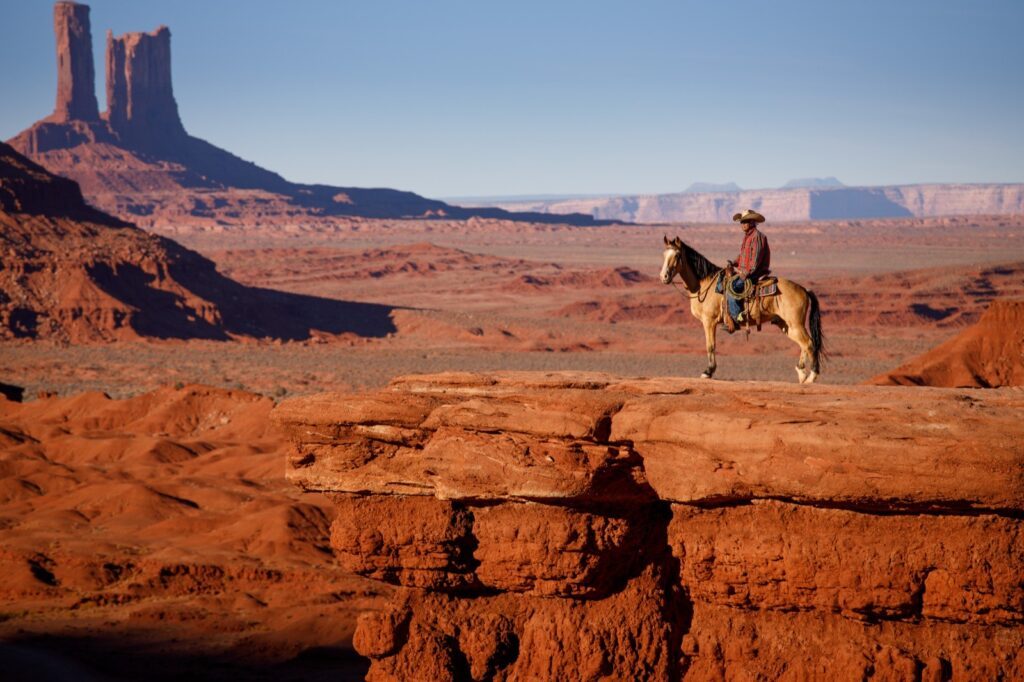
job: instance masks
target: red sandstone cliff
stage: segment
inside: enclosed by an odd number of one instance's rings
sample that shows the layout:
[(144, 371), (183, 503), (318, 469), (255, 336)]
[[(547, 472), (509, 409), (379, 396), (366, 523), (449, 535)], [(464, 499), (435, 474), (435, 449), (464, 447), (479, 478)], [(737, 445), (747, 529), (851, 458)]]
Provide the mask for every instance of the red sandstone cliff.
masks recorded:
[(227, 339), (235, 337), (268, 337), (300, 340), (323, 334), (382, 335), (394, 330), (387, 306), (352, 303), (246, 287), (219, 274), (212, 262), (166, 238), (155, 236), (85, 205), (76, 183), (53, 175), (0, 142), (0, 338), (37, 338), (64, 341), (115, 341), (142, 337)]
[(1024, 299), (999, 299), (993, 302), (977, 322), (948, 341), (892, 371), (874, 378), (869, 382), (881, 385), (937, 386), (952, 387), (975, 387), (986, 388), (1024, 385)]
[(375, 394), (315, 396), (284, 401), (272, 414), (294, 443), (286, 475), (304, 490), (329, 494), (339, 508), (330, 540), (344, 566), (356, 573), (399, 586), (389, 608), (362, 615), (353, 643), (373, 660), (368, 680), (628, 679), (632, 680), (809, 679), (975, 680), (1024, 678), (1024, 537), (1022, 533), (1024, 433), (1019, 417), (1024, 401), (1017, 392), (998, 391), (977, 395), (933, 388), (924, 393), (872, 387), (818, 387), (681, 380), (622, 380), (598, 374), (487, 374), (402, 377)]

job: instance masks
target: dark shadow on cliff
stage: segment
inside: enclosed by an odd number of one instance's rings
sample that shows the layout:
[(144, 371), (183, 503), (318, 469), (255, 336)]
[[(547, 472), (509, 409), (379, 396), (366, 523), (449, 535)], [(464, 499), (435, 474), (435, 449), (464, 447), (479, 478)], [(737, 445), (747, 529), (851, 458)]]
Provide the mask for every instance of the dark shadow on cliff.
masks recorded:
[[(169, 257), (166, 271), (155, 275), (134, 264), (121, 264), (115, 269), (105, 263), (96, 264), (88, 270), (94, 282), (106, 292), (137, 309), (131, 320), (132, 328), (142, 336), (163, 339), (192, 339), (225, 340), (240, 336), (291, 341), (307, 340), (319, 333), (331, 335), (350, 334), (368, 338), (381, 338), (398, 331), (390, 315), (396, 308), (386, 305), (346, 301), (245, 286), (220, 274), (211, 261), (170, 240), (161, 239)], [(189, 300), (166, 288), (157, 288), (158, 278), (166, 278), (201, 300)]]
[(34, 635), (15, 638), (0, 642), (0, 669), (4, 680), (32, 680), (36, 682), (73, 682), (146, 680), (160, 682), (232, 680), (240, 682), (279, 682), (320, 681), (343, 682), (363, 680), (369, 668), (369, 661), (346, 647), (313, 647), (282, 663), (267, 663), (258, 659), (259, 651), (251, 657), (242, 652), (227, 654), (197, 653), (189, 650), (187, 643), (166, 638), (155, 641), (152, 635), (135, 637), (120, 633), (106, 637), (80, 637), (49, 635)]
[(95, 223), (112, 228), (124, 228), (133, 227), (129, 223), (99, 211), (86, 204), (78, 184), (71, 180), (51, 174), (43, 167), (18, 153), (10, 146), (0, 142), (0, 212), (15, 214), (40, 215), (55, 218), (66, 218)]
[(905, 207), (891, 200), (882, 188), (845, 188), (841, 189), (818, 190), (810, 192), (810, 206), (809, 219), (814, 220), (828, 220), (912, 217), (912, 213)]

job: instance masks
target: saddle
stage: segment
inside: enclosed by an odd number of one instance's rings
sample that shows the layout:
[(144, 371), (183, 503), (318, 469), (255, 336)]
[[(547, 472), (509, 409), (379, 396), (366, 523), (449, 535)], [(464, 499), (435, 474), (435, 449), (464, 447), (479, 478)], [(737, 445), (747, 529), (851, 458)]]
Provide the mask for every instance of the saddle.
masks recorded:
[[(779, 295), (778, 282), (778, 277), (770, 274), (765, 274), (758, 277), (756, 281), (751, 283), (743, 294), (734, 296), (743, 303), (743, 309), (744, 325), (747, 329), (749, 335), (749, 328), (752, 320), (760, 332), (762, 323), (760, 314), (754, 314), (763, 309), (763, 299)], [(728, 276), (724, 274), (720, 277), (715, 290), (721, 294), (726, 288)], [(722, 319), (729, 315), (726, 296), (722, 298)]]

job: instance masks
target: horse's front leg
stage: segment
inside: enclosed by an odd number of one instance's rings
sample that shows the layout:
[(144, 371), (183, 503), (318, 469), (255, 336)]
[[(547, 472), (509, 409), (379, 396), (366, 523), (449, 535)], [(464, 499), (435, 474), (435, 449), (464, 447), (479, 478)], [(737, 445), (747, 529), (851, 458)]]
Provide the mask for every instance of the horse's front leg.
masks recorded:
[(708, 360), (708, 365), (705, 371), (701, 374), (701, 378), (712, 378), (717, 368), (715, 350), (717, 326), (717, 320), (713, 317), (709, 319), (705, 318), (702, 320), (706, 338), (706, 348)]

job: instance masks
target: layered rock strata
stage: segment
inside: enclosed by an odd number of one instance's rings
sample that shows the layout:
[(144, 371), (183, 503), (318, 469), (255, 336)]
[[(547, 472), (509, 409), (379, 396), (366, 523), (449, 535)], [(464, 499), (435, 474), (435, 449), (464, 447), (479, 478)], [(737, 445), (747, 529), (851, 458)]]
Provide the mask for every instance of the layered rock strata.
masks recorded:
[(375, 394), (311, 396), (284, 401), (271, 415), (293, 442), (286, 475), (302, 489), (330, 495), (339, 506), (331, 541), (344, 566), (359, 574), (400, 586), (389, 608), (361, 616), (354, 645), (373, 661), (368, 680), (674, 679), (1018, 679), (1024, 676), (1024, 535), (1024, 428), (1019, 419), (1024, 396), (1013, 389), (982, 393), (948, 390), (619, 379), (604, 375), (507, 373), (492, 375), (450, 374), (399, 378)]
[(838, 220), (976, 215), (1018, 215), (1024, 211), (1024, 185), (1017, 183), (978, 183), (974, 184), (928, 184), (884, 186), (816, 188), (804, 187), (735, 191), (709, 191), (646, 195), (628, 195), (547, 200), (499, 202), (492, 204), (511, 211), (532, 211), (544, 213), (585, 213), (604, 220), (647, 223), (686, 222), (729, 223), (734, 213), (753, 206), (774, 221)]

